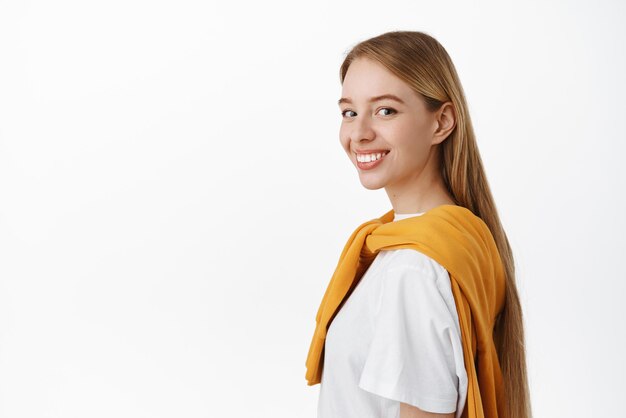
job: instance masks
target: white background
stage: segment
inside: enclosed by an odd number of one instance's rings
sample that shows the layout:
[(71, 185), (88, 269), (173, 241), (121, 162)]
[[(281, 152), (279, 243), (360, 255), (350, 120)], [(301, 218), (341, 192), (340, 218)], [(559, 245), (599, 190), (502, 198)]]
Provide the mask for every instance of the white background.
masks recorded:
[(487, 174), (517, 260), (518, 286), (525, 314), (532, 397), (535, 417), (599, 417), (623, 415), (626, 274), (622, 267), (626, 255), (624, 143), (626, 51), (626, 7), (620, 1), (552, 2), (283, 1), (241, 2), (107, 0), (103, 1), (0, 1), (0, 417), (315, 417), (319, 386), (306, 386), (304, 365), (314, 327), (315, 314), (345, 241), (356, 226), (391, 209), (384, 190), (365, 190), (339, 144), (339, 66), (347, 50), (359, 41), (389, 30), (422, 30), (436, 37), (450, 53), (464, 86)]

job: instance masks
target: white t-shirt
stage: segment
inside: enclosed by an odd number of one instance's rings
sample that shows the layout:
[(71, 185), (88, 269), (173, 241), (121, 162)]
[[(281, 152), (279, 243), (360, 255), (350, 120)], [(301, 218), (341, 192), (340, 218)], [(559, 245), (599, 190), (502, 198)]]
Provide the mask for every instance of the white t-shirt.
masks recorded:
[[(413, 249), (381, 250), (331, 323), (326, 336), (323, 367), (318, 404), (318, 418), (399, 418), (400, 401), (430, 412), (445, 413), (456, 411), (456, 418), (461, 416), (467, 396), (467, 376), (464, 364), (460, 327), (448, 273), (440, 264), (424, 254)], [(396, 214), (393, 221), (423, 214)]]

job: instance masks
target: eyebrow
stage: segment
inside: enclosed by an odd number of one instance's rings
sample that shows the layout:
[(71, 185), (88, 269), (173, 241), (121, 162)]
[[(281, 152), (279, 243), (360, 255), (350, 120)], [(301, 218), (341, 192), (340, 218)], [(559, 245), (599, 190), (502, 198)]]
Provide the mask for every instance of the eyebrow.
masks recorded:
[[(405, 104), (405, 102), (397, 96), (392, 94), (385, 94), (383, 95), (377, 96), (370, 98), (369, 103), (371, 103), (382, 100), (387, 99), (396, 101), (402, 104)], [(352, 103), (351, 99), (343, 97), (338, 100), (338, 105), (341, 105), (343, 103)]]

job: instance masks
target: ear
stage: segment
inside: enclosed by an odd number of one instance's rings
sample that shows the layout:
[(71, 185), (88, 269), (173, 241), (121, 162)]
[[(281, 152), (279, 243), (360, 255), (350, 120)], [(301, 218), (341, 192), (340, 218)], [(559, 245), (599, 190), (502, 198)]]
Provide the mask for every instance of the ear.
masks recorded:
[(456, 115), (453, 104), (450, 100), (441, 105), (441, 107), (435, 112), (436, 129), (433, 135), (433, 139), (431, 143), (434, 145), (443, 142), (450, 134), (456, 126)]

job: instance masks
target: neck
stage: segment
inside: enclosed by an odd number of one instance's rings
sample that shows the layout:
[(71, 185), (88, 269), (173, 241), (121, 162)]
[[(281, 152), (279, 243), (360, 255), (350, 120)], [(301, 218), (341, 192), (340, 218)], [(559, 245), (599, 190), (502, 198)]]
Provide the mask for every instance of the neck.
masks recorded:
[(393, 186), (389, 186), (385, 188), (389, 199), (395, 213), (400, 214), (405, 214), (422, 213), (443, 204), (455, 204), (454, 200), (448, 192), (441, 178), (430, 181), (424, 185), (417, 182), (403, 187)]

